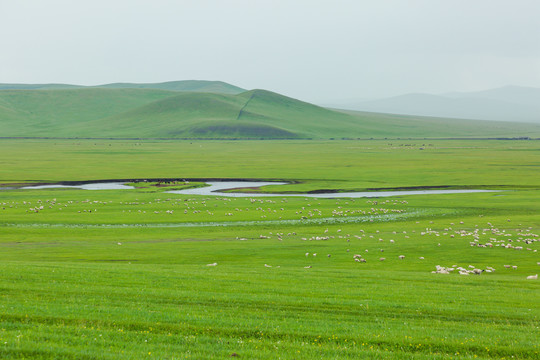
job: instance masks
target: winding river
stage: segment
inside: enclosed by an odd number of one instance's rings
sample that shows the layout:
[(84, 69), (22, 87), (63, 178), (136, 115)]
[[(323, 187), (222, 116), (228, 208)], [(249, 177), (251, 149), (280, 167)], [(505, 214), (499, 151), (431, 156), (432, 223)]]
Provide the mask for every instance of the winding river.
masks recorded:
[[(167, 193), (186, 195), (219, 196), (226, 197), (292, 197), (290, 196), (317, 198), (354, 198), (377, 197), (387, 197), (409, 195), (442, 194), (470, 193), (491, 192), (495, 192), (500, 190), (463, 189), (447, 190), (436, 189), (434, 190), (420, 190), (386, 191), (356, 192), (328, 193), (306, 194), (276, 193), (271, 194), (263, 193), (237, 193), (221, 192), (225, 190), (239, 188), (256, 188), (269, 185), (281, 185), (288, 184), (284, 182), (241, 181), (212, 181), (206, 183), (210, 186), (199, 188), (195, 188), (183, 190), (175, 190), (167, 191)], [(76, 185), (48, 185), (26, 186), (19, 189), (30, 189), (34, 190), (38, 189), (71, 188), (89, 190), (115, 190), (134, 189), (134, 187), (118, 182), (110, 182), (108, 183), (91, 183)]]

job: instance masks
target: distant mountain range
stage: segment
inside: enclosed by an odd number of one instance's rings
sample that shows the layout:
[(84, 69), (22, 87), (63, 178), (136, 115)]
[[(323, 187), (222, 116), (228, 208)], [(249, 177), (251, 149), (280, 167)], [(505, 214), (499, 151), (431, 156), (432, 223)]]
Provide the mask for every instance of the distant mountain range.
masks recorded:
[(352, 111), (335, 111), (265, 90), (246, 90), (220, 81), (175, 81), (155, 84), (142, 84), (120, 83), (89, 87), (65, 84), (46, 84), (42, 85), (6, 84), (0, 85), (0, 137), (106, 138), (229, 139), (293, 139), (438, 138), (457, 137), (461, 138), (540, 137), (540, 124), (481, 121), (384, 114)]
[(329, 104), (333, 107), (355, 110), (397, 114), (426, 116), (452, 118), (526, 122), (535, 122), (540, 123), (540, 89), (529, 87), (508, 86), (500, 88), (475, 92), (458, 92), (439, 95), (425, 94), (409, 94), (376, 100)]

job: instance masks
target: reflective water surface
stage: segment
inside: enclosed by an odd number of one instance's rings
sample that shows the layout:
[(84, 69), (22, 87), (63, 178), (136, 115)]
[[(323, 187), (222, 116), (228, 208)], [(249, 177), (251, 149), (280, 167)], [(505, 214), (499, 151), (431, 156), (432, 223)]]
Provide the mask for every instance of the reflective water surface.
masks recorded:
[(122, 183), (114, 182), (108, 183), (92, 183), (77, 185), (62, 185), (58, 184), (48, 185), (26, 186), (20, 189), (41, 189), (62, 188), (71, 188), (89, 190), (113, 190), (132, 189), (135, 187), (126, 185)]
[(167, 191), (171, 193), (189, 195), (209, 195), (229, 197), (286, 197), (295, 196), (317, 198), (352, 198), (375, 197), (387, 197), (403, 195), (441, 194), (468, 193), (487, 192), (498, 191), (494, 190), (457, 189), (455, 190), (421, 190), (399, 191), (384, 191), (362, 192), (325, 193), (309, 194), (299, 194), (277, 193), (272, 194), (252, 193), (225, 193), (220, 191), (229, 189), (240, 188), (259, 187), (269, 185), (282, 185), (288, 183), (282, 182), (227, 182), (207, 182), (211, 186), (184, 190), (179, 190)]
[[(464, 189), (446, 190), (416, 190), (394, 191), (351, 192), (333, 193), (301, 194), (280, 193), (268, 194), (243, 192), (245, 193), (237, 193), (221, 192), (225, 190), (240, 188), (256, 188), (269, 185), (281, 185), (288, 184), (284, 182), (241, 181), (240, 181), (214, 181), (206, 183), (210, 186), (183, 190), (176, 190), (166, 191), (169, 193), (187, 195), (219, 196), (226, 197), (288, 197), (292, 196), (316, 198), (352, 198), (375, 197), (385, 197), (409, 195), (440, 194), (470, 193), (489, 192), (499, 191), (497, 190)], [(106, 183), (92, 183), (77, 185), (49, 185), (25, 186), (20, 189), (40, 189), (63, 188), (72, 188), (88, 190), (113, 190), (134, 189), (133, 185), (132, 187), (119, 182), (110, 182)]]

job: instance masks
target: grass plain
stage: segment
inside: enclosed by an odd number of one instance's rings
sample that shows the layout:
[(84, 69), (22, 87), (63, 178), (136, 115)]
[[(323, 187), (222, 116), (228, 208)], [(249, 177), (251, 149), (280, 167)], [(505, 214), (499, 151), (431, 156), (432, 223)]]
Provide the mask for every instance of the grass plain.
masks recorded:
[[(165, 193), (163, 188), (148, 186), (133, 190), (90, 191), (57, 189), (0, 191), (0, 357), (7, 359), (214, 359), (237, 357), (244, 359), (538, 359), (540, 355), (540, 282), (525, 278), (539, 272), (540, 196), (540, 145), (539, 141), (405, 140), (352, 141), (170, 141), (1, 140), (0, 185), (45, 182), (149, 178), (239, 178), (289, 180), (296, 184), (265, 187), (267, 191), (355, 190), (445, 186), (500, 189), (489, 193), (409, 196), (365, 199), (261, 198), (235, 198), (186, 196)], [(433, 274), (436, 265), (497, 269), (480, 275)], [(367, 262), (354, 262), (356, 253)], [(470, 246), (492, 242), (493, 247)]]

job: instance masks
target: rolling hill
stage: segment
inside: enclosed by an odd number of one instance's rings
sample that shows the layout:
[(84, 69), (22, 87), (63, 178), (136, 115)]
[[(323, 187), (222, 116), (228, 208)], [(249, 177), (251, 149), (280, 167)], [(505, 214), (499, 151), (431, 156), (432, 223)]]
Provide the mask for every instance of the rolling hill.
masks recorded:
[(0, 90), (0, 137), (116, 138), (260, 139), (399, 138), (430, 138), (453, 137), (469, 138), (522, 137), (540, 137), (540, 124), (530, 124), (464, 120), (395, 115), (348, 111), (334, 111), (265, 90), (251, 90), (233, 94), (206, 92), (181, 91), (177, 89), (201, 89), (202, 85), (213, 87), (224, 84), (191, 82), (172, 82), (162, 86), (169, 89), (155, 89), (146, 87), (130, 88), (128, 84), (112, 84), (102, 87), (44, 90)]
[(214, 93), (237, 94), (246, 91), (246, 90), (230, 84), (220, 81), (190, 80), (184, 80), (182, 81), (174, 81), (158, 83), (115, 83), (92, 86), (88, 86), (65, 84), (0, 84), (0, 90), (46, 90), (96, 88), (121, 89), (152, 89), (172, 91), (193, 92), (207, 92)]
[(74, 127), (73, 131), (84, 128), (83, 132), (93, 137), (101, 137), (101, 130), (112, 137), (149, 137), (174, 138), (324, 138), (326, 134), (344, 136), (348, 134), (351, 126), (355, 128), (355, 132), (360, 133), (362, 128), (353, 116), (329, 110), (264, 90), (253, 90), (236, 95), (204, 93), (181, 93), (110, 117), (99, 119)]
[(187, 80), (181, 81), (174, 81), (159, 83), (148, 83), (144, 84), (136, 83), (115, 83), (96, 86), (102, 88), (108, 88), (123, 89), (127, 88), (152, 89), (166, 90), (170, 91), (193, 92), (218, 93), (229, 94), (238, 94), (244, 92), (246, 90), (230, 84), (220, 81)]

